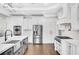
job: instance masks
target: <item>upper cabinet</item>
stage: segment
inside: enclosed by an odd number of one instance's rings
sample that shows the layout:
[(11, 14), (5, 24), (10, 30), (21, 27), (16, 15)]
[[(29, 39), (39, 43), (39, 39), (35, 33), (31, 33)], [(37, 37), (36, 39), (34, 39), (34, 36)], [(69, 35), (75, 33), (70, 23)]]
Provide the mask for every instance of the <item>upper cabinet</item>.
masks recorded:
[(79, 30), (79, 11), (78, 4), (73, 4), (75, 5), (71, 6), (71, 24), (72, 30)]
[(71, 19), (70, 21), (71, 17), (71, 11), (70, 4), (62, 4), (61, 7), (58, 12), (58, 18), (57, 25), (60, 31), (61, 30), (67, 30), (65, 29), (70, 30), (71, 26), (70, 23), (71, 25)]
[[(79, 13), (79, 8), (78, 8), (78, 4), (76, 3), (75, 4), (63, 4), (59, 12), (58, 17), (59, 20), (57, 21), (57, 25), (59, 27), (60, 30), (65, 30), (66, 28), (67, 30), (79, 30), (79, 14), (78, 13)], [(62, 27), (62, 26), (64, 26)], [(61, 15), (61, 16), (60, 16)], [(68, 28), (67, 28), (68, 27)], [(61, 29), (62, 28), (62, 29)]]
[(57, 24), (70, 23), (71, 11), (70, 13), (71, 10), (69, 4), (62, 4), (60, 9), (58, 13), (58, 17), (59, 21), (58, 19)]

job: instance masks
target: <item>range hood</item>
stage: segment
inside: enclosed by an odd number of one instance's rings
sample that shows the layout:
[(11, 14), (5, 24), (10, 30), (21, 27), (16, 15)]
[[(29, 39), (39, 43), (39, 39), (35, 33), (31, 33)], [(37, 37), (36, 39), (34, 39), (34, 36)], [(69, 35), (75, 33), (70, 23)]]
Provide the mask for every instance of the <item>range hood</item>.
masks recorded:
[(64, 19), (59, 19), (57, 22), (57, 24), (67, 24), (71, 23), (71, 20), (67, 18), (62, 18)]

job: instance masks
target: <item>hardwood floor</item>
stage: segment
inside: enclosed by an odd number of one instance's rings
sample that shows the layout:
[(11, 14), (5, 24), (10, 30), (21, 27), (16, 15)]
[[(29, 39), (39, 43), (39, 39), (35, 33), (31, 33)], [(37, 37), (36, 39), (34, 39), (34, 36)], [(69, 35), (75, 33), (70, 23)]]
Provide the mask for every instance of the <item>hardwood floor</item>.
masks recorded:
[(37, 45), (30, 44), (28, 47), (28, 49), (25, 53), (25, 55), (58, 55), (58, 54), (54, 49), (54, 45), (53, 44), (49, 44)]

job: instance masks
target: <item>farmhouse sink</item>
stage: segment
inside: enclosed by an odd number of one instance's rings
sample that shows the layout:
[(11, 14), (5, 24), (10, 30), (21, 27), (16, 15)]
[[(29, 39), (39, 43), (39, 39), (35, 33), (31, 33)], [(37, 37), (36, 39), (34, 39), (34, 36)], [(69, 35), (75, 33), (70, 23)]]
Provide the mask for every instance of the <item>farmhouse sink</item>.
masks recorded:
[(20, 47), (20, 40), (9, 40), (11, 41), (7, 41), (1, 44), (14, 44), (14, 54)]
[(12, 40), (10, 41), (5, 42), (2, 44), (14, 44), (20, 41), (18, 40)]

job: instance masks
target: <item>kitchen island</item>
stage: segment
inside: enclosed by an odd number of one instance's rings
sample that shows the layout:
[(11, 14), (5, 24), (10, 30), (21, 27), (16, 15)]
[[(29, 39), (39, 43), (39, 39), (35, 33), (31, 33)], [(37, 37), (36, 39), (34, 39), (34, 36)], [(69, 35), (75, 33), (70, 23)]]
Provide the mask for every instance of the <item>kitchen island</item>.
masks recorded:
[[(13, 37), (8, 38), (8, 40), (6, 42), (3, 42), (0, 45), (4, 47), (1, 47), (0, 51), (1, 51), (1, 53), (2, 53), (8, 50), (12, 45), (14, 49), (14, 53), (13, 53), (14, 55), (23, 55), (24, 53), (27, 49), (28, 48), (28, 37), (27, 36), (13, 36)], [(18, 41), (17, 43), (16, 41)], [(15, 42), (16, 42), (16, 43)], [(5, 46), (4, 46), (5, 45)]]
[[(7, 50), (13, 47), (15, 45), (13, 44), (0, 44), (0, 55), (3, 54), (6, 50), (7, 53), (4, 54), (8, 54), (7, 55), (11, 53), (7, 52)], [(14, 51), (11, 51), (12, 55), (13, 53), (12, 52)]]

